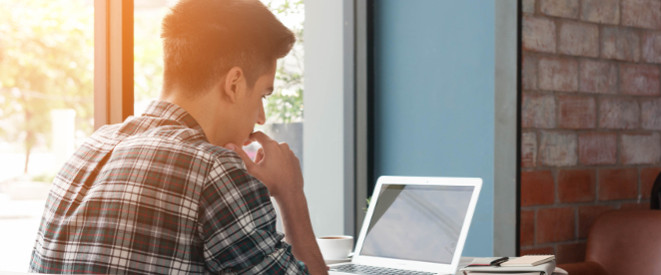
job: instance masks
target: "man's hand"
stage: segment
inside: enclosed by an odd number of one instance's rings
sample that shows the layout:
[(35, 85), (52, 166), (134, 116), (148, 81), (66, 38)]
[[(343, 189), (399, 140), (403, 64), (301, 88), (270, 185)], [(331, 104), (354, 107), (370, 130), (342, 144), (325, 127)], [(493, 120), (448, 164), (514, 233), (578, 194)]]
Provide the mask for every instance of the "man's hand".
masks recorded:
[(263, 146), (257, 153), (254, 161), (240, 148), (233, 144), (227, 144), (225, 147), (236, 152), (243, 160), (249, 173), (264, 183), (279, 205), (285, 230), (285, 240), (292, 245), (292, 252), (296, 258), (304, 262), (311, 274), (327, 274), (328, 269), (325, 264), (318, 246), (315, 237), (310, 221), (306, 199), (303, 190), (303, 179), (298, 158), (293, 153), (286, 143), (278, 143), (261, 132), (254, 132), (249, 136), (249, 141), (257, 141)]
[(237, 153), (243, 160), (249, 173), (264, 183), (270, 191), (271, 195), (277, 199), (283, 196), (287, 197), (293, 193), (303, 190), (303, 178), (300, 166), (299, 160), (294, 154), (286, 143), (278, 143), (262, 132), (254, 132), (249, 137), (249, 141), (256, 141), (261, 144), (262, 148), (258, 151), (254, 161), (240, 148), (233, 144), (227, 144), (225, 147)]

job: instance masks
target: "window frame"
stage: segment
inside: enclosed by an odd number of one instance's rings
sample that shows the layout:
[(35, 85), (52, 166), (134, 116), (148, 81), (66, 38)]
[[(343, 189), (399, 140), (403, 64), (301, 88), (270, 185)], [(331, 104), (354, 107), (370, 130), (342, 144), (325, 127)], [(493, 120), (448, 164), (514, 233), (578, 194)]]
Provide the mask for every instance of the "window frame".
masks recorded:
[[(357, 165), (366, 166), (365, 154), (357, 155), (356, 140), (367, 141), (364, 137), (358, 137), (356, 131), (364, 132), (355, 127), (365, 125), (366, 121), (363, 116), (359, 126), (355, 114), (365, 110), (357, 109), (356, 103), (365, 104), (366, 97), (356, 98), (356, 39), (363, 39), (356, 37), (356, 0), (342, 0), (340, 1), (306, 1), (305, 6), (304, 40), (305, 56), (304, 86), (303, 97), (305, 109), (304, 117), (305, 123), (303, 134), (303, 152), (305, 191), (312, 223), (315, 232), (318, 236), (344, 234), (354, 236), (362, 224), (362, 211), (365, 205), (365, 185), (358, 189), (356, 180), (365, 176), (363, 169), (358, 176), (356, 169)], [(361, 217), (358, 223), (356, 217)]]
[(94, 107), (94, 126), (95, 130), (106, 124), (120, 123), (129, 116), (133, 114), (134, 102), (134, 56), (133, 52), (134, 42), (133, 34), (134, 22), (134, 0), (94, 0)]

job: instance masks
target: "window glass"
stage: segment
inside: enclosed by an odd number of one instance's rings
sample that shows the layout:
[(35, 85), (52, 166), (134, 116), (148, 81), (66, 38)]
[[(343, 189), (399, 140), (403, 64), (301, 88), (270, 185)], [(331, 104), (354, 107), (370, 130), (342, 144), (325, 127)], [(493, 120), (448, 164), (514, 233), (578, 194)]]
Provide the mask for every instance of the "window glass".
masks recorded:
[(136, 115), (142, 114), (150, 102), (160, 96), (163, 82), (163, 53), (162, 44), (160, 36), (161, 24), (162, 19), (172, 6), (176, 4), (177, 0), (134, 0), (134, 7), (134, 100), (135, 102), (134, 111)]
[[(303, 130), (303, 80), (304, 60), (303, 39), (304, 5), (303, 0), (262, 0), (263, 3), (269, 7), (283, 24), (296, 34), (296, 42), (288, 55), (278, 61), (275, 83), (275, 92), (270, 96), (264, 102), (267, 121), (265, 125), (255, 128), (263, 131), (273, 138), (281, 142), (287, 142), (302, 164), (303, 160), (303, 140), (302, 136)], [(247, 152), (256, 152), (256, 143), (247, 148)]]
[[(266, 99), (264, 103), (267, 119), (266, 125), (256, 126), (257, 130), (263, 131), (278, 141), (289, 143), (292, 149), (302, 162), (303, 96), (303, 36), (304, 6), (302, 0), (261, 0), (288, 28), (295, 32), (297, 40), (291, 52), (284, 58), (279, 60), (276, 76), (274, 93)], [(141, 115), (151, 100), (159, 97), (162, 88), (163, 60), (162, 42), (160, 36), (162, 18), (177, 1), (173, 0), (135, 0), (135, 23), (134, 34), (135, 46), (134, 50), (135, 58), (135, 115)], [(256, 143), (245, 148), (249, 155), (254, 156), (259, 147)]]
[(54, 177), (61, 166), (77, 147), (81, 141), (93, 132), (93, 61), (94, 57), (93, 40), (93, 0), (2, 0), (0, 4), (0, 245), (0, 270), (26, 272), (47, 195)]

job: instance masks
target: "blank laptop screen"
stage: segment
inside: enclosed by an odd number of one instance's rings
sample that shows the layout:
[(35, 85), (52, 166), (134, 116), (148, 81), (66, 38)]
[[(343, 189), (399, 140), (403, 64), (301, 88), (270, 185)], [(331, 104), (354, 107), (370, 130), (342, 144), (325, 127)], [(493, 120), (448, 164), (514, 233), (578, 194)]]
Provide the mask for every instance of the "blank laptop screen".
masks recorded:
[(434, 263), (450, 264), (455, 250), (474, 188), (473, 186), (439, 186), (417, 185), (384, 184), (380, 192), (365, 238), (360, 255), (429, 262)]

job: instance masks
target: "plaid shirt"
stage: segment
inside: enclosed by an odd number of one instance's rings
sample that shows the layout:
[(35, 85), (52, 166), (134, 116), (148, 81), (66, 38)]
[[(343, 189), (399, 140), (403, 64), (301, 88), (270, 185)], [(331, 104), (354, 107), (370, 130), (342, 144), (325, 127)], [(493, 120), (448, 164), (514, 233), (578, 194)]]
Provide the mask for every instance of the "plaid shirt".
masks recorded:
[(233, 152), (209, 143), (199, 125), (185, 110), (171, 103), (157, 101), (152, 103), (143, 116), (129, 118), (123, 123), (103, 127), (94, 133), (77, 151), (56, 176), (48, 198), (30, 263), (30, 271), (52, 273), (205, 273), (292, 274), (307, 273), (306, 267), (294, 258), (290, 247), (275, 229), (276, 216), (267, 188), (258, 180), (248, 174), (241, 159)]

